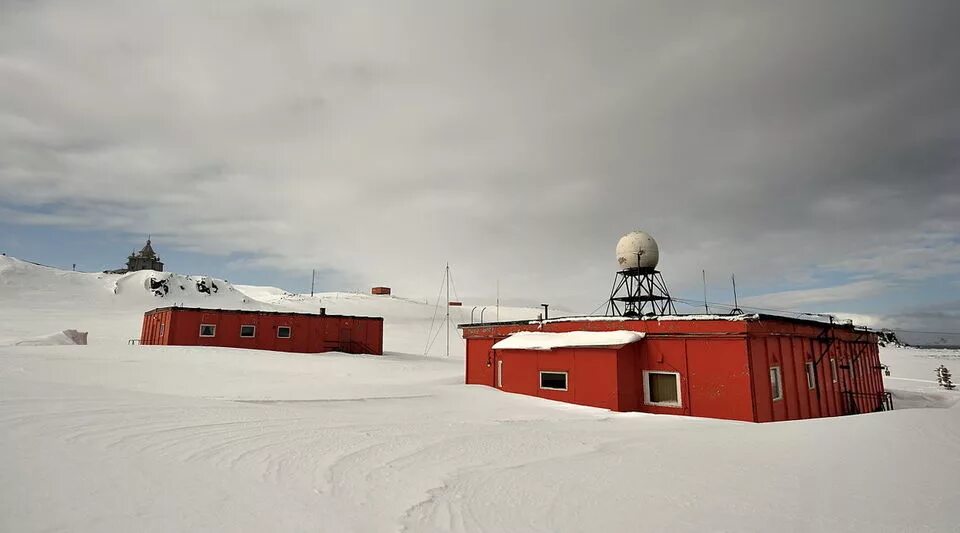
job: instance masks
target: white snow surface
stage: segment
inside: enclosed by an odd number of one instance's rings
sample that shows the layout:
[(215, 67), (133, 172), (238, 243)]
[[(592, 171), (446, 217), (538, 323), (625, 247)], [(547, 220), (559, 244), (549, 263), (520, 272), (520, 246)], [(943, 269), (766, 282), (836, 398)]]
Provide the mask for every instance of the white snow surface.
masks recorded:
[(493, 345), (493, 349), (536, 350), (551, 350), (556, 348), (573, 347), (596, 347), (621, 346), (642, 340), (646, 334), (640, 332), (621, 330), (614, 331), (592, 331), (550, 332), (519, 332), (512, 334)]
[[(539, 531), (958, 531), (960, 452), (960, 393), (937, 390), (933, 369), (940, 365), (960, 369), (960, 351), (884, 348), (880, 355), (893, 371), (885, 383), (894, 392), (897, 411), (828, 419), (759, 424), (607, 411), (503, 393), (488, 387), (463, 385), (462, 350), (449, 358), (422, 355), (434, 309), (416, 301), (340, 293), (311, 298), (272, 289), (237, 288), (212, 295), (189, 294), (189, 305), (211, 302), (299, 310), (325, 306), (332, 312), (385, 316), (387, 354), (381, 357), (338, 354), (308, 355), (219, 348), (128, 346), (125, 339), (137, 337), (142, 312), (161, 299), (136, 291), (136, 278), (52, 271), (0, 257), (0, 336), (10, 341), (75, 327), (90, 332), (89, 346), (0, 346), (0, 531), (326, 531), (330, 532)], [(535, 316), (537, 310), (516, 310), (515, 320)]]

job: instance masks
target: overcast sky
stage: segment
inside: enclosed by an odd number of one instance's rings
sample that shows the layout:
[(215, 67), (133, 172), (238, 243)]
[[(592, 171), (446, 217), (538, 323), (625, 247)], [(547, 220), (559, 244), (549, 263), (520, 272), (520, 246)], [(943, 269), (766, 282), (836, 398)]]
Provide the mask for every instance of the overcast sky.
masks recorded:
[(30, 1), (0, 0), (0, 251), (70, 265), (62, 250), (95, 249), (101, 262), (85, 257), (89, 269), (115, 267), (149, 233), (171, 269), (303, 289), (311, 268), (321, 269), (324, 289), (392, 285), (401, 295), (434, 295), (449, 260), (461, 298), (491, 299), (499, 279), (504, 297), (589, 312), (607, 297), (616, 265), (613, 247), (621, 234), (638, 227), (659, 239), (663, 274), (675, 295), (701, 297), (701, 270), (706, 268), (711, 300), (730, 301), (729, 276), (734, 271), (747, 304), (787, 309), (857, 313), (869, 321), (931, 331), (960, 329), (960, 1), (640, 2), (322, 2)]

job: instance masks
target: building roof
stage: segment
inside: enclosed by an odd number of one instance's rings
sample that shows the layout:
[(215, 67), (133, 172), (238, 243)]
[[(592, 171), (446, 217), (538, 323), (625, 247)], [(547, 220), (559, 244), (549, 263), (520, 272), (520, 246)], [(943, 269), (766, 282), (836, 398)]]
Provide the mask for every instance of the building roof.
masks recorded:
[(310, 313), (279, 311), (257, 310), (221, 309), (172, 306), (165, 306), (146, 311), (145, 315), (169, 310), (176, 311), (194, 311), (220, 313), (235, 313), (239, 314), (296, 316), (319, 317), (339, 318), (383, 320), (383, 317), (362, 316), (350, 315), (340, 315), (324, 313)]
[(593, 321), (604, 322), (653, 321), (778, 321), (822, 327), (826, 326), (867, 331), (874, 331), (869, 328), (862, 326), (855, 326), (851, 323), (822, 321), (809, 318), (804, 318), (758, 313), (745, 314), (732, 315), (716, 315), (698, 314), (676, 315), (652, 315), (636, 317), (604, 316), (577, 316), (561, 317), (543, 320), (526, 320), (459, 324), (458, 328), (465, 329), (515, 325), (537, 325), (547, 323), (570, 322), (589, 322)]
[(156, 255), (151, 245), (151, 240), (148, 238), (144, 247), (140, 250), (139, 255), (145, 257), (155, 257)]
[(552, 332), (520, 332), (514, 333), (494, 344), (492, 349), (519, 350), (551, 350), (557, 348), (590, 347), (618, 347), (640, 341), (645, 337), (645, 333), (633, 331), (618, 330), (616, 331), (577, 331), (556, 333)]

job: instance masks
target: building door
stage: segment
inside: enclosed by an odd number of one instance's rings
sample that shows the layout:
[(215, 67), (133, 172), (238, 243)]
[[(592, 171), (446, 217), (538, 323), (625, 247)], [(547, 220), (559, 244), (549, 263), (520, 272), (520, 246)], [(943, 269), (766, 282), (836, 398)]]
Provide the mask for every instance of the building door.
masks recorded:
[(340, 331), (340, 350), (349, 353), (353, 353), (351, 349), (351, 330), (348, 328), (342, 328)]
[(503, 359), (498, 359), (496, 367), (496, 387), (502, 389), (503, 386), (502, 383), (503, 363)]

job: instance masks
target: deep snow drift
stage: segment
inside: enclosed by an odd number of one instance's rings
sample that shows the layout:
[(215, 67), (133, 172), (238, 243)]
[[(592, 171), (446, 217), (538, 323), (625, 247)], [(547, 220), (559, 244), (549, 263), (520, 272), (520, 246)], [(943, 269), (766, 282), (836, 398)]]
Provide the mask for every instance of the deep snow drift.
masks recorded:
[[(14, 277), (0, 264), (0, 337), (13, 340), (74, 327), (91, 331), (88, 346), (0, 346), (0, 531), (690, 531), (956, 531), (960, 492), (955, 477), (960, 470), (960, 408), (953, 407), (960, 393), (937, 391), (933, 371), (940, 363), (960, 369), (960, 352), (882, 349), (882, 360), (892, 368), (887, 387), (895, 390), (897, 407), (929, 407), (857, 416), (762, 425), (644, 414), (619, 414), (462, 385), (463, 359), (420, 356), (433, 307), (421, 303), (344, 294), (322, 298), (330, 311), (383, 315), (396, 340), (387, 356), (305, 355), (213, 348), (127, 346), (125, 340), (139, 332), (139, 317), (124, 318), (156, 303), (135, 291), (113, 293), (111, 285), (121, 280), (17, 266)], [(189, 294), (200, 303), (223, 297), (243, 305), (309, 309), (316, 301), (267, 288), (221, 287), (217, 294)]]
[(82, 332), (75, 330), (69, 329), (49, 334), (20, 340), (14, 343), (14, 345), (21, 346), (42, 346), (65, 345), (87, 345), (88, 332)]

